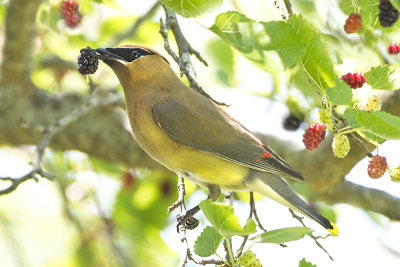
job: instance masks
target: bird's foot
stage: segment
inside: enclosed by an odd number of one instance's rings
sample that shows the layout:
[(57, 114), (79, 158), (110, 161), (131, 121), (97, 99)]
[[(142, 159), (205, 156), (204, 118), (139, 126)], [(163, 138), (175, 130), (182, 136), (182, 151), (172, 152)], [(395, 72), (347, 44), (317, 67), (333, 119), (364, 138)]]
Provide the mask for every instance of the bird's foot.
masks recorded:
[(192, 217), (200, 210), (199, 206), (197, 206), (187, 211), (183, 214), (181, 214), (177, 215), (177, 231), (180, 232), (180, 227), (184, 227), (186, 229), (191, 230), (196, 228), (199, 224), (199, 220), (198, 219)]

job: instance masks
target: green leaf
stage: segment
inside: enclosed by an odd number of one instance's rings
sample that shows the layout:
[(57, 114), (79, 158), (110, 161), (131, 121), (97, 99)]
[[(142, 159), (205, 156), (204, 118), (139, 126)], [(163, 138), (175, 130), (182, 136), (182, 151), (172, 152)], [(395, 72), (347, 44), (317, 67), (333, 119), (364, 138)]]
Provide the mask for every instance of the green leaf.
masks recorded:
[(336, 79), (336, 85), (333, 87), (327, 88), (326, 91), (327, 100), (332, 103), (340, 105), (344, 105), (349, 104), (352, 100), (352, 91), (349, 87), (344, 81), (340, 81), (339, 79)]
[(299, 267), (317, 267), (316, 265), (309, 262), (304, 259), (306, 258), (303, 258), (299, 263)]
[(232, 206), (216, 203), (214, 203), (209, 199), (203, 201), (199, 204), (200, 208), (203, 212), (208, 220), (217, 231), (220, 234), (226, 239), (236, 235), (242, 236), (251, 234), (255, 232), (256, 225), (255, 225), (254, 221), (250, 218), (244, 228), (241, 228), (238, 218), (234, 215)]
[(197, 17), (203, 14), (212, 9), (217, 8), (221, 6), (223, 2), (223, 0), (160, 0), (161, 3), (173, 11), (185, 17)]
[(360, 129), (357, 131), (360, 135), (360, 136), (372, 143), (376, 145), (381, 142), (386, 140), (378, 136), (362, 130), (363, 128), (361, 124), (357, 121), (357, 117), (358, 115), (361, 111), (357, 109), (347, 108), (344, 113), (344, 116), (349, 124), (350, 127), (356, 129)]
[(361, 126), (357, 121), (357, 116), (360, 110), (357, 109), (347, 108), (344, 113), (344, 116), (350, 127), (356, 129), (361, 127)]
[(386, 90), (392, 90), (397, 89), (395, 85), (394, 80), (391, 76), (391, 75), (395, 72), (388, 67), (390, 66), (385, 65), (384, 66), (372, 67), (370, 71), (364, 74), (366, 81), (373, 89)]
[(301, 16), (294, 15), (286, 22), (290, 27), (296, 31), (296, 36), (300, 36), (300, 39), (297, 39), (298, 43), (300, 41), (306, 42), (305, 52), (302, 56), (301, 62), (307, 72), (309, 77), (321, 92), (326, 88), (335, 86), (336, 75), (334, 71), (333, 64), (328, 50), (325, 44), (321, 39), (321, 33), (309, 22)]
[(207, 257), (213, 255), (216, 251), (223, 239), (223, 236), (218, 233), (215, 229), (209, 226), (206, 226), (202, 232), (198, 237), (195, 242), (194, 247), (194, 252), (198, 255), (202, 257)]
[(370, 113), (365, 111), (359, 111), (357, 118), (357, 122), (368, 132), (376, 135), (380, 137), (385, 139), (389, 139), (400, 140), (400, 117), (392, 115), (388, 113), (382, 111), (378, 111)]
[(400, 10), (400, 0), (390, 0), (391, 4), (398, 10)]
[(252, 238), (251, 239), (258, 243), (275, 243), (279, 244), (291, 241), (298, 240), (302, 238), (306, 235), (311, 235), (313, 231), (309, 228), (305, 227), (290, 227), (288, 228), (283, 228), (270, 231), (263, 233), (262, 234)]
[(282, 71), (291, 66), (299, 62), (304, 53), (304, 48), (306, 43), (300, 40), (301, 36), (285, 22), (281, 21), (257, 22), (235, 11), (230, 11), (218, 15), (215, 20), (215, 24), (210, 27), (211, 30), (236, 49), (244, 56), (259, 68), (269, 72), (277, 72)]

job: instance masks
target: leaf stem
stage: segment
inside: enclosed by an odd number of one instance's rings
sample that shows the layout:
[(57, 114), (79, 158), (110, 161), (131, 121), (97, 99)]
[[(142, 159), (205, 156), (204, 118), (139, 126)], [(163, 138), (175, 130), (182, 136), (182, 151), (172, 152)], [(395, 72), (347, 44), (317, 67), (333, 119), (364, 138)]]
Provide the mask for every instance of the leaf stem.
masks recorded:
[(224, 240), (227, 242), (227, 247), (231, 262), (231, 265), (235, 265), (235, 263), (231, 249), (229, 238)]
[(218, 253), (215, 253), (216, 256), (223, 262), (228, 266), (231, 265), (223, 259)]
[(359, 129), (351, 128), (346, 130), (342, 130), (346, 128), (344, 128), (338, 131), (339, 134), (347, 134), (352, 133), (357, 131)]

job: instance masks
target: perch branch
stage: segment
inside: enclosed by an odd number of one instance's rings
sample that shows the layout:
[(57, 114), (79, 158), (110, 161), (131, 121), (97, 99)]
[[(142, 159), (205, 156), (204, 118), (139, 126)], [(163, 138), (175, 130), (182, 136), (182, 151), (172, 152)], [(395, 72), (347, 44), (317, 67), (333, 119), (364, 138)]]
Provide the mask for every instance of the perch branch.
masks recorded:
[[(317, 236), (315, 236), (312, 234), (309, 236), (315, 241), (316, 245), (322, 249), (328, 256), (333, 262), (334, 260), (332, 256), (329, 253), (317, 240), (321, 238), (324, 239), (328, 236), (332, 236), (330, 234), (325, 237)], [(303, 221), (304, 217), (298, 216), (290, 209), (289, 210), (290, 214), (291, 212), (292, 217), (299, 221), (303, 226), (304, 227), (306, 227), (305, 223)]]
[[(208, 66), (207, 62), (202, 58), (199, 52), (192, 48), (192, 47), (186, 39), (181, 30), (175, 13), (167, 8), (168, 7), (163, 6), (166, 15), (165, 22), (161, 19), (160, 22), (160, 29), (159, 31), (162, 36), (164, 40), (164, 45), (165, 49), (178, 65), (180, 69), (181, 75), (185, 75), (188, 79), (190, 84), (190, 87), (197, 92), (205, 96), (214, 102), (219, 105), (227, 105), (213, 99), (210, 95), (206, 93), (198, 83), (196, 74), (191, 60), (190, 55), (195, 55), (199, 61), (201, 61), (204, 65)], [(171, 30), (175, 38), (176, 43), (178, 47), (179, 56), (171, 49), (168, 36), (169, 30)]]
[(58, 121), (44, 130), (43, 135), (39, 143), (36, 148), (33, 158), (32, 163), (32, 170), (28, 173), (19, 178), (5, 177), (0, 177), (0, 180), (5, 181), (10, 181), (12, 185), (0, 191), (0, 195), (7, 194), (17, 189), (20, 184), (28, 180), (33, 179), (37, 181), (39, 177), (47, 178), (52, 181), (53, 177), (51, 174), (45, 172), (41, 167), (41, 162), (46, 148), (49, 144), (53, 137), (68, 125), (89, 111), (96, 107), (100, 105), (109, 105), (115, 103), (119, 101), (119, 97), (115, 94), (108, 92), (108, 97), (103, 94), (97, 93), (101, 91), (96, 91), (91, 95), (89, 96), (87, 102), (70, 113), (63, 117)]

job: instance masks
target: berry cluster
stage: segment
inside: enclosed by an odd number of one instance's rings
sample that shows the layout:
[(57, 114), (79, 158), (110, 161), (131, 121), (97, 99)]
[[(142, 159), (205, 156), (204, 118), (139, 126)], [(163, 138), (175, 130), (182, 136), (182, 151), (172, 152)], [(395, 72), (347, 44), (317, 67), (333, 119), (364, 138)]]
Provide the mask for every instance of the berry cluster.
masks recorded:
[(78, 59), (78, 70), (82, 75), (93, 74), (97, 71), (98, 65), (98, 57), (94, 49), (92, 49), (89, 47), (80, 50), (80, 54), (77, 59)]
[(347, 19), (344, 26), (344, 30), (347, 34), (356, 33), (359, 31), (362, 26), (362, 20), (360, 15), (356, 13), (351, 13)]
[(372, 178), (376, 179), (377, 178), (381, 178), (386, 171), (386, 170), (388, 166), (386, 160), (387, 159), (383, 156), (381, 156), (377, 155), (373, 156), (368, 166), (368, 175)]
[(327, 128), (327, 129), (332, 130), (333, 128), (332, 118), (331, 113), (328, 109), (320, 109), (319, 112), (319, 118), (320, 122), (326, 124)]
[(375, 95), (370, 95), (367, 100), (367, 102), (365, 106), (365, 110), (369, 112), (379, 111), (381, 108), (381, 101), (379, 97)]
[(361, 73), (347, 73), (347, 74), (342, 76), (341, 79), (342, 80), (346, 82), (352, 89), (361, 88), (365, 82), (366, 80), (363, 74)]
[(297, 130), (302, 122), (302, 120), (295, 115), (291, 113), (292, 114), (289, 114), (287, 118), (284, 120), (283, 125), (284, 129), (288, 130), (293, 131)]
[(400, 47), (398, 43), (396, 42), (394, 42), (390, 44), (388, 48), (389, 55), (390, 54), (396, 54), (400, 53)]
[(74, 0), (67, 0), (62, 2), (61, 7), (61, 14), (63, 15), (64, 19), (68, 26), (72, 28), (76, 27), (80, 22), (82, 17), (79, 13), (78, 11), (79, 7), (79, 4)]
[(338, 134), (339, 135), (335, 135), (332, 145), (332, 149), (334, 154), (337, 158), (344, 158), (348, 153), (350, 149), (350, 144), (348, 139), (346, 135), (342, 135)]
[(382, 27), (390, 27), (394, 25), (397, 21), (399, 18), (399, 11), (391, 4), (389, 0), (380, 0), (379, 9), (379, 21)]
[(324, 124), (320, 123), (316, 123), (312, 125), (306, 130), (306, 131), (303, 136), (303, 142), (307, 150), (313, 150), (317, 148), (324, 139), (325, 138), (327, 126)]

